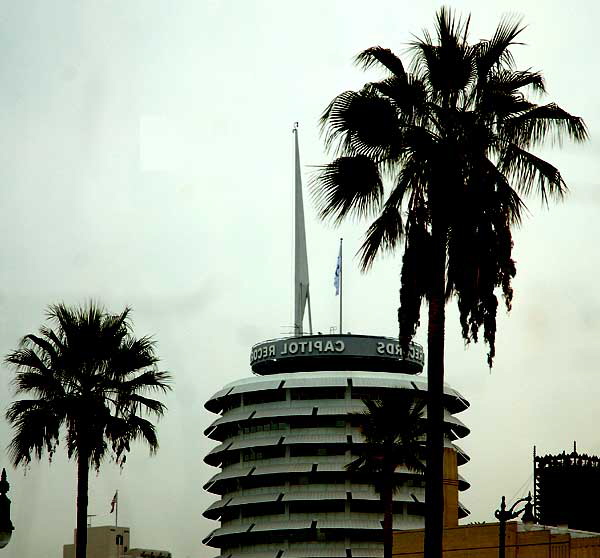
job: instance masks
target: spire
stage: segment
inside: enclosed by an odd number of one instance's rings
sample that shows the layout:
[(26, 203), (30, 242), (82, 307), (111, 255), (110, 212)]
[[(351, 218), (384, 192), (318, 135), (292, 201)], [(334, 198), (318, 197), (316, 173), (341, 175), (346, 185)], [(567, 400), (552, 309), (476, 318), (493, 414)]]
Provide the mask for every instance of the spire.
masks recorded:
[(301, 171), (299, 154), (298, 133), (298, 123), (296, 122), (293, 129), (295, 140), (295, 197), (294, 210), (295, 216), (294, 225), (294, 254), (295, 258), (294, 265), (294, 335), (303, 335), (303, 325), (305, 308), (308, 302), (309, 330), (312, 335), (312, 322), (310, 306), (309, 281), (305, 226), (303, 203)]

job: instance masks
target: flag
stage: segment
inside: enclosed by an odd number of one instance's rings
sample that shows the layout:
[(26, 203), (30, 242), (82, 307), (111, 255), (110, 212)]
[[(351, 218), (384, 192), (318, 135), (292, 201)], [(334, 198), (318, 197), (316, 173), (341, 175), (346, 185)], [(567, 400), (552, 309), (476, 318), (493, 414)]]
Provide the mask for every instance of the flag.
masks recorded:
[(334, 285), (336, 292), (337, 297), (340, 293), (340, 281), (342, 269), (342, 247), (340, 242), (340, 248), (337, 260), (337, 263), (335, 271), (334, 281)]
[(118, 502), (118, 489), (115, 493), (111, 502), (111, 507), (110, 511), (111, 515), (113, 513)]

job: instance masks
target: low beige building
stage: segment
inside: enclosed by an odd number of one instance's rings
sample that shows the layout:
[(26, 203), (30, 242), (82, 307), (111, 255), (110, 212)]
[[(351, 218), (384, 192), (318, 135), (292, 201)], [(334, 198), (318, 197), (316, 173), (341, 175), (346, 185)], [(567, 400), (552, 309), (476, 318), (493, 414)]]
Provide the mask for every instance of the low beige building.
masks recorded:
[[(505, 551), (506, 558), (600, 558), (600, 533), (596, 533), (536, 525), (527, 528), (521, 523), (512, 520), (506, 524)], [(444, 529), (443, 550), (443, 558), (499, 558), (499, 523), (486, 523), (481, 524), (448, 527)], [(424, 530), (398, 531), (394, 533), (393, 555), (397, 558), (423, 558)]]
[(171, 553), (167, 551), (148, 549), (135, 548), (130, 550), (123, 558), (171, 558)]
[[(96, 527), (88, 527), (87, 532), (88, 539), (87, 544), (87, 558), (172, 558), (171, 552), (164, 550), (133, 548), (130, 547), (130, 529), (127, 527), (103, 526)], [(75, 543), (63, 545), (63, 558), (75, 558)], [(74, 535), (74, 542), (76, 537), (76, 529)]]

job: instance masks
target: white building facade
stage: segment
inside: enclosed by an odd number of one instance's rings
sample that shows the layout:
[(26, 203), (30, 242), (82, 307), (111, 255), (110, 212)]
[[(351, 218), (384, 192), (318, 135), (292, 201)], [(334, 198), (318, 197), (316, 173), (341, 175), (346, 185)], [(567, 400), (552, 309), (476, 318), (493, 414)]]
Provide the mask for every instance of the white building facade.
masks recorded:
[[(105, 526), (87, 527), (87, 545), (86, 554), (87, 558), (172, 558), (171, 552), (164, 550), (137, 548), (130, 548), (130, 527)], [(63, 545), (63, 558), (75, 558), (76, 553), (75, 542), (78, 530), (74, 529), (74, 543)]]
[[(251, 350), (251, 365), (255, 376), (229, 384), (210, 398), (204, 406), (219, 416), (204, 433), (219, 444), (205, 458), (206, 463), (221, 468), (204, 487), (219, 498), (203, 513), (206, 517), (220, 521), (220, 525), (205, 538), (205, 544), (219, 549), (222, 558), (376, 558), (382, 553), (382, 504), (372, 485), (374, 480), (363, 474), (347, 473), (346, 466), (356, 457), (364, 440), (351, 415), (364, 409), (363, 399), (380, 399), (386, 392), (402, 390), (412, 393), (416, 399), (426, 397), (427, 379), (419, 375), (423, 368), (423, 350), (413, 343), (406, 358), (402, 358), (396, 338), (349, 335), (308, 335), (268, 341), (257, 345)], [(424, 477), (400, 467), (396, 471), (403, 487), (394, 495), (394, 529), (415, 529), (424, 527)], [(454, 442), (470, 431), (455, 415), (468, 408), (468, 403), (457, 391), (445, 386), (446, 447), (455, 451), (458, 466), (469, 460)], [(468, 489), (468, 483), (457, 474), (458, 491)], [(458, 518), (469, 513), (458, 504)]]

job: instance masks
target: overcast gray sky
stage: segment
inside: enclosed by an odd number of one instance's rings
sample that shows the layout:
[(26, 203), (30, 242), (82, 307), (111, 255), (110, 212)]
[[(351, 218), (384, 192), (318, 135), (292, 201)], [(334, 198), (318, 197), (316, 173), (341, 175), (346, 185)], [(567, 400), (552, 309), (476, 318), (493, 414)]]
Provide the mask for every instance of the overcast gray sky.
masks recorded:
[[(115, 312), (131, 304), (137, 334), (154, 334), (163, 366), (176, 376), (175, 390), (168, 398), (169, 412), (159, 426), (161, 450), (152, 460), (144, 448), (134, 448), (123, 471), (110, 462), (90, 478), (90, 511), (95, 525), (110, 524), (109, 505), (115, 490), (120, 490), (119, 520), (132, 528), (132, 546), (170, 549), (177, 558), (208, 558), (218, 553), (200, 542), (215, 524), (200, 515), (215, 497), (204, 494), (201, 487), (214, 472), (201, 459), (214, 444), (201, 435), (211, 420), (202, 403), (224, 384), (249, 375), (248, 355), (252, 343), (284, 334), (291, 322), (291, 232), (293, 163), (292, 124), (299, 120), (303, 171), (328, 160), (316, 128), (319, 115), (333, 96), (379, 76), (353, 67), (352, 56), (377, 43), (402, 53), (413, 34), (431, 26), (439, 2), (360, 1), (56, 1), (3, 2), (0, 19), (0, 239), (0, 355), (15, 348), (21, 336), (40, 327), (49, 302), (79, 303), (95, 297)], [(490, 375), (483, 345), (464, 349), (454, 308), (447, 321), (447, 381), (471, 401), (471, 409), (459, 416), (473, 431), (461, 444), (473, 460), (460, 471), (473, 485), (462, 497), (474, 521), (491, 520), (502, 494), (513, 499), (531, 488), (533, 444), (542, 452), (561, 452), (577, 440), (580, 451), (600, 453), (598, 428), (600, 296), (598, 288), (599, 181), (597, 73), (599, 4), (589, 1), (452, 1), (459, 13), (472, 12), (472, 40), (489, 37), (503, 13), (521, 14), (528, 26), (515, 53), (519, 67), (543, 70), (551, 99), (586, 119), (593, 140), (583, 147), (569, 144), (542, 152), (562, 170), (572, 192), (564, 204), (546, 211), (530, 200), (531, 216), (514, 238), (518, 271), (513, 312), (500, 315), (496, 364)], [(395, 335), (399, 279), (399, 257), (380, 260), (370, 275), (361, 275), (350, 255), (355, 252), (366, 223), (349, 223), (337, 230), (319, 223), (309, 202), (306, 207), (313, 315), (316, 329), (326, 331), (338, 321), (332, 280), (340, 235), (345, 238), (344, 296), (345, 329), (354, 333)], [(75, 520), (75, 467), (60, 451), (52, 463), (33, 463), (27, 473), (8, 469), (16, 533), (3, 554), (6, 558), (57, 558), (71, 539)], [(0, 383), (0, 408), (12, 400), (6, 369)], [(6, 424), (0, 421), (0, 446), (5, 447), (11, 435)], [(425, 343), (425, 331), (421, 328), (416, 340)], [(8, 465), (6, 453), (0, 453), (0, 465)]]

